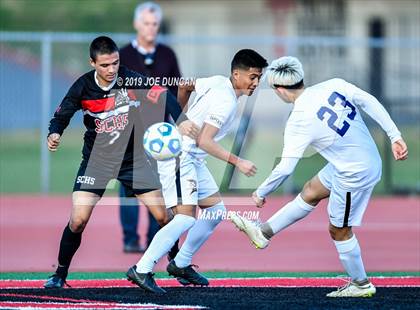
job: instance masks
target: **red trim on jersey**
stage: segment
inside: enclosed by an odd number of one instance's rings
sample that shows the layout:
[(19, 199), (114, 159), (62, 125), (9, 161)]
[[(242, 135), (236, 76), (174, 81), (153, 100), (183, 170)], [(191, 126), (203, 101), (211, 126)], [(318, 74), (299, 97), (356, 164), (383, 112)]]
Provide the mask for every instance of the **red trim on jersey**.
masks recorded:
[(115, 107), (115, 97), (113, 96), (114, 97), (100, 99), (84, 100), (81, 101), (83, 110), (88, 110), (91, 112), (96, 113), (108, 111), (113, 110)]
[(161, 94), (162, 93), (166, 91), (167, 89), (163, 87), (157, 85), (153, 85), (147, 94), (147, 99), (149, 99), (152, 103), (156, 104), (158, 101)]
[(127, 90), (128, 97), (132, 100), (137, 100), (137, 98), (135, 94), (134, 90), (130, 89)]

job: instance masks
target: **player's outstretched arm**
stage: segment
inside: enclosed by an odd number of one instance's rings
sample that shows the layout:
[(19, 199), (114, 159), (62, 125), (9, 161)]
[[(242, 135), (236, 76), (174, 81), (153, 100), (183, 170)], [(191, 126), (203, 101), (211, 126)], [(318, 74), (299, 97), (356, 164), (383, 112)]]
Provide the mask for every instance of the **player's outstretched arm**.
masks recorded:
[(392, 150), (395, 160), (406, 160), (408, 157), (408, 148), (404, 140), (402, 138), (392, 143)]
[(51, 133), (47, 138), (47, 144), (49, 151), (55, 152), (55, 150), (56, 152), (60, 143), (61, 135), (57, 133)]
[(214, 138), (220, 129), (216, 127), (205, 122), (197, 139), (197, 146), (211, 155), (217, 158), (234, 165), (244, 174), (249, 177), (249, 176), (253, 176), (256, 174), (257, 170), (256, 166), (250, 161), (242, 159), (224, 149), (224, 148), (214, 141)]
[(391, 142), (391, 146), (393, 155), (396, 160), (404, 160), (408, 158), (408, 149), (406, 144), (402, 137), (400, 132), (395, 124), (386, 110), (375, 97), (368, 93), (360, 89), (356, 88), (355, 95), (354, 93), (353, 99), (357, 105), (363, 109), (367, 113), (378, 123), (387, 134)]
[(369, 115), (372, 119), (376, 121), (387, 134), (392, 144), (397, 141), (401, 139), (401, 134), (396, 125), (384, 107), (374, 96), (355, 86), (351, 84), (348, 85), (352, 85), (354, 91), (353, 98), (354, 103), (358, 106)]

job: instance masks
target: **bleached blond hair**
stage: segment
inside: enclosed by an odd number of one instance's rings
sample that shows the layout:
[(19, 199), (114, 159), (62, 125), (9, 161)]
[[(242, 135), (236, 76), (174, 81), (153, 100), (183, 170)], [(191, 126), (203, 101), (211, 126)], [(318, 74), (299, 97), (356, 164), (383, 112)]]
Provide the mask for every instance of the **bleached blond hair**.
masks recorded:
[(275, 88), (281, 86), (293, 88), (293, 86), (299, 84), (303, 82), (304, 74), (303, 68), (301, 62), (295, 57), (290, 56), (286, 56), (277, 59), (273, 61), (268, 67), (266, 71), (266, 77), (268, 83), (270, 87)]

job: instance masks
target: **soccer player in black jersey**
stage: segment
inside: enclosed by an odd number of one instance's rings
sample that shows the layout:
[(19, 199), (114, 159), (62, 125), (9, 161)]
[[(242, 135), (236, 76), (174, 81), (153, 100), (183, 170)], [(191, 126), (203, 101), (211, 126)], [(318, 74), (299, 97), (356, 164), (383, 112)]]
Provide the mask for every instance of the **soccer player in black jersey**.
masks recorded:
[[(44, 288), (55, 288), (64, 286), (71, 260), (81, 243), (81, 236), (95, 206), (102, 196), (109, 180), (115, 178), (131, 189), (153, 215), (161, 226), (167, 224), (168, 218), (160, 189), (161, 187), (156, 171), (152, 167), (144, 152), (142, 143), (144, 131), (152, 124), (162, 121), (170, 116), (177, 123), (180, 133), (195, 138), (198, 133), (198, 127), (185, 116), (174, 96), (161, 87), (149, 85), (145, 87), (146, 77), (119, 65), (119, 55), (118, 48), (112, 39), (102, 36), (93, 40), (90, 46), (90, 63), (94, 69), (80, 77), (71, 87), (51, 119), (47, 141), (48, 149), (53, 152), (57, 150), (64, 130), (76, 111), (83, 110), (83, 121), (86, 128), (82, 153), (82, 161), (73, 188), (73, 204), (69, 222), (64, 229), (60, 244), (57, 270), (45, 283)], [(142, 287), (152, 291), (156, 288), (152, 275), (143, 275), (143, 279), (136, 279), (135, 283), (142, 282)]]

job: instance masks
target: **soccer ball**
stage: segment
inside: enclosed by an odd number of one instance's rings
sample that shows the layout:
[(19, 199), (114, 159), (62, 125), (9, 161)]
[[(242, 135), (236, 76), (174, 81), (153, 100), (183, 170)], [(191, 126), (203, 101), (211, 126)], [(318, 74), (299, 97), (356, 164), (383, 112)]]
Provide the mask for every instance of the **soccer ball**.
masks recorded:
[(180, 154), (182, 145), (182, 137), (176, 128), (176, 127), (169, 123), (164, 122), (160, 122), (150, 126), (146, 131), (143, 138), (143, 142), (144, 148), (147, 154), (151, 157), (157, 160), (161, 161), (166, 160), (177, 157)]

